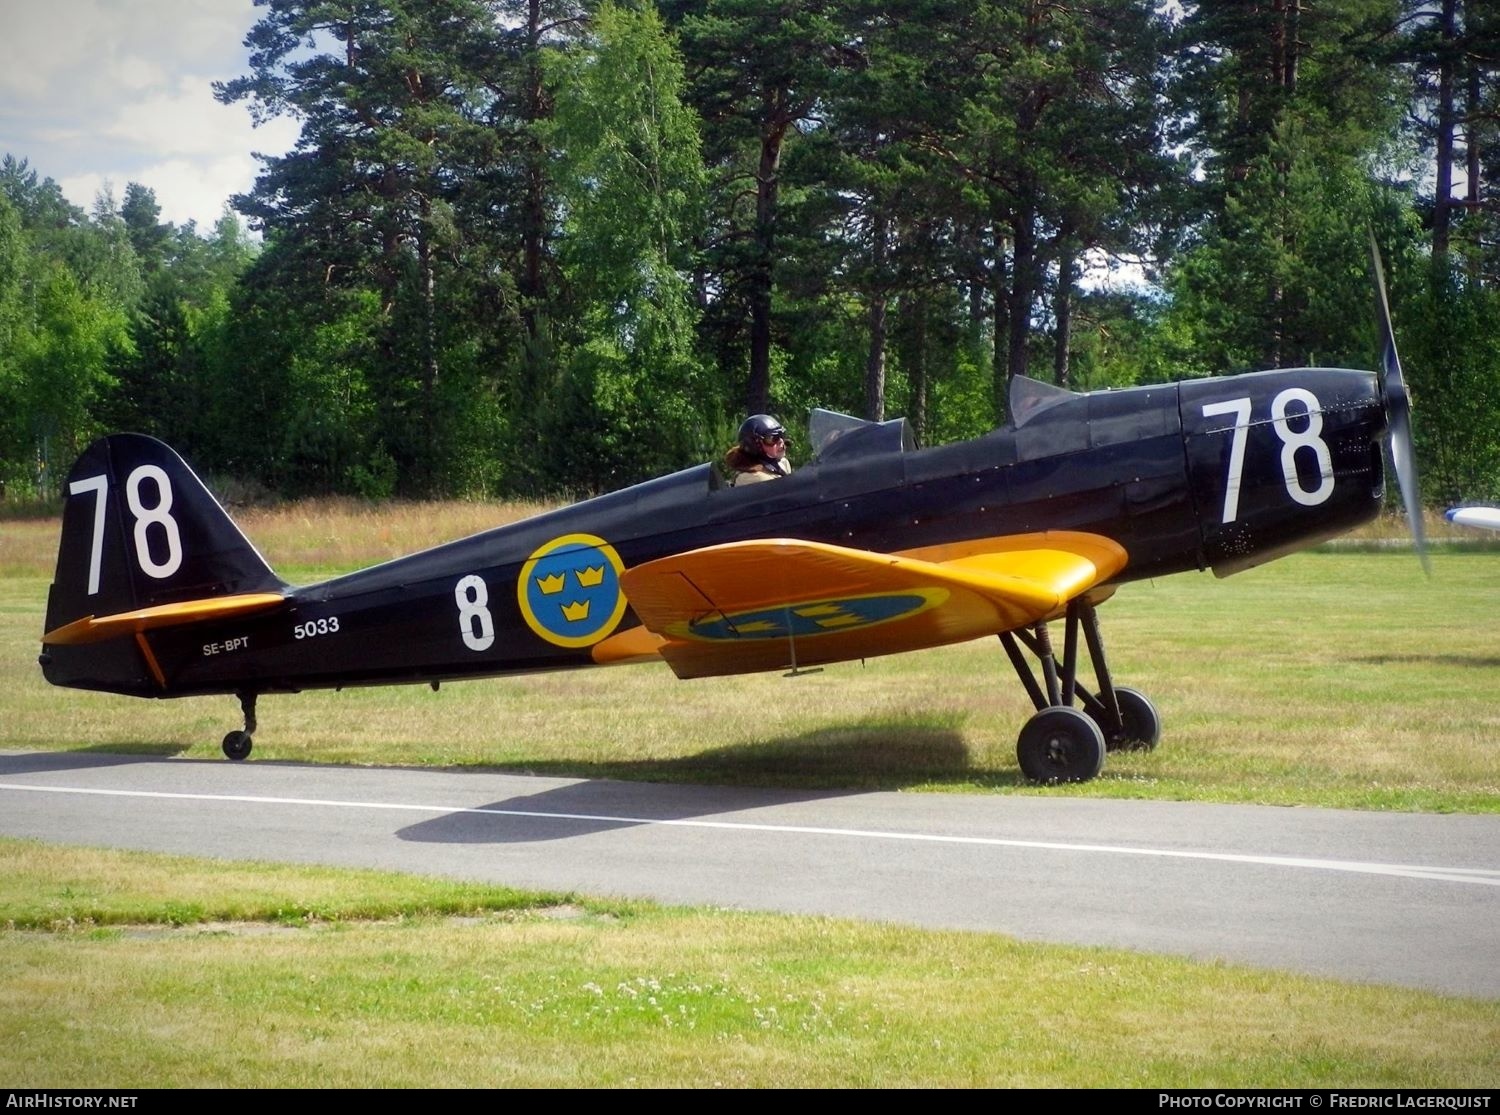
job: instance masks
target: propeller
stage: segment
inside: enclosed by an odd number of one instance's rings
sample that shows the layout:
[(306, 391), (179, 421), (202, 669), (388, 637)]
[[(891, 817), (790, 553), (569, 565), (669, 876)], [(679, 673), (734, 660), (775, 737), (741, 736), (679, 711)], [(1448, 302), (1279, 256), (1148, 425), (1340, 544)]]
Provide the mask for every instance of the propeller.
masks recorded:
[(1411, 422), (1411, 404), (1395, 343), (1380, 253), (1372, 230), (1371, 249), (1381, 340), (1381, 363), (1380, 384), (1387, 416), (1392, 458), (1417, 554), (1425, 573), (1430, 573), (1420, 501), (1420, 495)]

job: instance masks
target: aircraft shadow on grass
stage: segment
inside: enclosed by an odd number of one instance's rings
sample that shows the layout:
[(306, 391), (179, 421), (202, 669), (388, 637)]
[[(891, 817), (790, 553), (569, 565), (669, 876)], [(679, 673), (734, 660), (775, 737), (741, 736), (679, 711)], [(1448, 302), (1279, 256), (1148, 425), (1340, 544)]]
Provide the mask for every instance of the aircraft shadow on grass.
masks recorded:
[(1489, 655), (1468, 656), (1449, 654), (1402, 653), (1358, 657), (1352, 660), (1359, 663), (1382, 666), (1402, 664), (1430, 666), (1473, 668), (1486, 670), (1500, 667), (1500, 657)]

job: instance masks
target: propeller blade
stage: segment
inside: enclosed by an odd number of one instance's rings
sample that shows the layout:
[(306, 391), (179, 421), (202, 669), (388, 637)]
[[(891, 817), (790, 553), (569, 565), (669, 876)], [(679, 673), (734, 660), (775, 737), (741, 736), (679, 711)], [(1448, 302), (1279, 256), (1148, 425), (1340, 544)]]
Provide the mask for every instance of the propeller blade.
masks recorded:
[(1380, 253), (1372, 230), (1371, 249), (1382, 348), (1380, 381), (1387, 414), (1392, 458), (1415, 548), (1424, 572), (1431, 575), (1420, 503), (1420, 494), (1411, 421), (1411, 404), (1395, 343)]

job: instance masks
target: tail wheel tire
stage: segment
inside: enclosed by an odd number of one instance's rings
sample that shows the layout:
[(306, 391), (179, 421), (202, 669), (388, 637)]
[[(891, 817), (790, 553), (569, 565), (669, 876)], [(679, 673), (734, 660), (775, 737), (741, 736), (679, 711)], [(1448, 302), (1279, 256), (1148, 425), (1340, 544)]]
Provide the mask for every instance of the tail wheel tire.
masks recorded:
[(249, 733), (242, 731), (230, 731), (224, 738), (222, 742), (222, 749), (227, 758), (236, 761), (242, 761), (248, 757), (252, 748), (252, 738)]

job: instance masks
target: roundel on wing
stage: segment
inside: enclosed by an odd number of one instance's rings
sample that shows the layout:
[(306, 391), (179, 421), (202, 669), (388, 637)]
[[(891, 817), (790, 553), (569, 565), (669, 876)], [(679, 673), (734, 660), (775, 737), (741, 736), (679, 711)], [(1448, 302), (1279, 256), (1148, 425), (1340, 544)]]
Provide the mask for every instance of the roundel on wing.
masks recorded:
[(916, 615), (942, 603), (949, 595), (945, 588), (920, 588), (894, 593), (885, 593), (808, 602), (713, 616), (697, 622), (680, 626), (672, 633), (706, 641), (718, 641), (815, 637), (875, 626)]
[(553, 539), (538, 548), (523, 565), (517, 585), (518, 603), (526, 623), (538, 636), (555, 645), (572, 648), (589, 646), (607, 637), (619, 623), (627, 604), (619, 580), (624, 565), (613, 547), (602, 539), (589, 534), (570, 534)]

